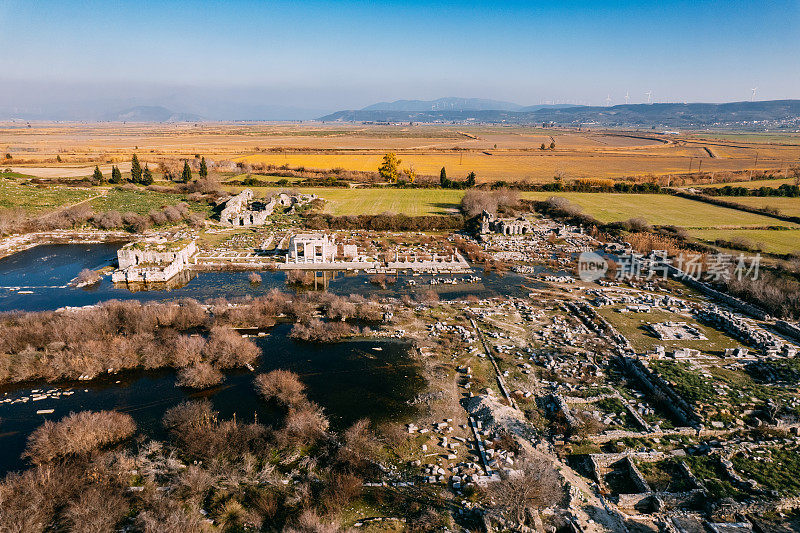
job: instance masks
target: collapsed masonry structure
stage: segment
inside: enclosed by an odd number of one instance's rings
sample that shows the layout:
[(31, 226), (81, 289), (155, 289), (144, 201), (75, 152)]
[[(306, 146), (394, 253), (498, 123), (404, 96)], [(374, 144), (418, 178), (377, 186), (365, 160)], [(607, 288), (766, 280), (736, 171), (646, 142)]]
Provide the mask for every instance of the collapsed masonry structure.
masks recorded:
[(524, 235), (532, 232), (533, 228), (531, 222), (524, 217), (520, 216), (515, 218), (499, 218), (484, 210), (480, 217), (480, 234), (496, 233), (508, 236), (511, 235)]
[(187, 237), (172, 241), (165, 239), (158, 239), (139, 241), (127, 244), (118, 251), (118, 269), (112, 273), (112, 282), (132, 282), (155, 283), (166, 282), (184, 270), (191, 262), (193, 257), (197, 251), (195, 240)]
[(322, 233), (297, 233), (290, 238), (284, 264), (276, 265), (281, 269), (350, 270), (363, 270), (367, 272), (395, 272), (404, 270), (434, 272), (466, 272), (471, 270), (469, 263), (456, 251), (446, 254), (432, 254), (425, 258), (414, 256), (401, 258), (399, 252), (395, 251), (393, 259), (388, 257), (385, 261), (360, 254), (355, 244), (336, 244), (335, 236)]
[(281, 193), (266, 200), (255, 200), (252, 189), (244, 189), (242, 192), (228, 199), (220, 214), (220, 222), (225, 225), (238, 226), (256, 226), (266, 224), (268, 218), (274, 211), (276, 207), (280, 206), (294, 211), (297, 206), (306, 204), (316, 199), (317, 195), (309, 194), (291, 194)]

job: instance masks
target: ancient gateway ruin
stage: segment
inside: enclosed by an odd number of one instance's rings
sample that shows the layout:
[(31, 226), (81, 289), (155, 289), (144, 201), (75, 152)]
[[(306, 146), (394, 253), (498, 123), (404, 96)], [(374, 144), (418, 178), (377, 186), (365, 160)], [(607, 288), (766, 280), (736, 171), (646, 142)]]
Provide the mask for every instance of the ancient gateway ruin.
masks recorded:
[(293, 194), (281, 193), (268, 199), (255, 199), (253, 191), (245, 188), (242, 192), (226, 200), (220, 215), (220, 222), (225, 225), (236, 226), (256, 226), (266, 224), (268, 218), (278, 206), (289, 208), (291, 212), (299, 205), (307, 204), (318, 197), (312, 194)]
[(495, 233), (505, 235), (522, 235), (530, 233), (533, 229), (529, 220), (522, 216), (514, 218), (499, 218), (484, 210), (480, 218), (480, 234), (486, 234)]
[(329, 263), (335, 260), (337, 251), (337, 247), (333, 240), (329, 239), (327, 235), (318, 233), (303, 233), (292, 236), (289, 243), (289, 252), (287, 256), (287, 262), (298, 263)]

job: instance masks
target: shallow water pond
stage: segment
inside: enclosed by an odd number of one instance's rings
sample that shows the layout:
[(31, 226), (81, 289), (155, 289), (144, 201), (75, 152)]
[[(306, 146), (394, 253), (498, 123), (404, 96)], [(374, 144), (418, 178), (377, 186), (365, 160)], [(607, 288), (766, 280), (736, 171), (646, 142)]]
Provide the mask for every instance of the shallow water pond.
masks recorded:
[[(151, 286), (145, 291), (139, 286), (112, 283), (108, 275), (91, 287), (77, 288), (67, 285), (85, 268), (94, 269), (114, 265), (119, 244), (106, 243), (102, 244), (64, 244), (40, 245), (7, 257), (0, 259), (0, 311), (20, 310), (29, 311), (51, 310), (67, 306), (79, 307), (113, 299), (134, 299), (146, 301), (192, 298), (202, 301), (220, 297), (231, 298), (263, 295), (274, 289), (288, 290), (285, 271), (260, 271), (261, 283), (251, 284), (247, 272), (204, 272), (188, 274), (185, 279), (173, 287)], [(471, 294), (482, 298), (500, 295), (524, 296), (527, 292), (522, 285), (535, 283), (515, 273), (485, 274), (476, 268), (475, 274), (483, 278), (479, 283), (431, 284), (432, 276), (401, 274), (384, 289), (370, 283), (368, 274), (331, 271), (317, 273), (317, 289), (344, 295), (351, 294), (397, 296), (434, 290), (443, 299), (459, 299)], [(466, 279), (468, 274), (455, 275), (440, 275), (439, 279)]]
[(364, 417), (375, 421), (404, 419), (414, 412), (408, 402), (424, 388), (424, 381), (409, 354), (410, 344), (395, 340), (358, 340), (322, 345), (295, 341), (287, 337), (291, 325), (281, 324), (274, 327), (266, 337), (253, 338), (264, 354), (260, 359), (255, 372), (237, 371), (227, 373), (225, 381), (212, 389), (198, 392), (175, 387), (175, 371), (132, 371), (113, 374), (88, 382), (73, 382), (56, 386), (44, 384), (17, 388), (10, 386), (0, 389), (0, 455), (0, 474), (23, 467), (25, 463), (20, 460), (28, 435), (46, 420), (57, 420), (70, 413), (85, 410), (112, 409), (128, 413), (136, 420), (139, 431), (158, 438), (163, 436), (160, 421), (166, 409), (192, 398), (208, 398), (224, 418), (236, 416), (238, 421), (249, 422), (255, 419), (268, 424), (275, 422), (278, 413), (256, 395), (253, 385), (254, 374), (280, 368), (296, 372), (306, 386), (309, 398), (324, 407), (334, 429), (341, 429)]

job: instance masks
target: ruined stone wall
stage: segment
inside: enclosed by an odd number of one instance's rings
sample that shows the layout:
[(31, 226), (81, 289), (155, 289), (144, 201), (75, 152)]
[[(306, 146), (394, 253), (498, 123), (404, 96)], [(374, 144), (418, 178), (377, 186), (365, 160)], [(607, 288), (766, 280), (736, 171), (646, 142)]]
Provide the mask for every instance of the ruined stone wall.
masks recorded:
[(781, 320), (776, 322), (776, 328), (783, 333), (788, 335), (796, 340), (800, 341), (800, 325)]
[(699, 425), (699, 417), (694, 413), (694, 409), (661, 378), (648, 369), (639, 361), (630, 357), (622, 356), (618, 356), (618, 360), (625, 371), (636, 379), (652, 394), (657, 397), (660, 396), (665, 400), (661, 403), (683, 424), (694, 426)]
[(181, 250), (160, 251), (156, 250), (138, 249), (134, 247), (120, 249), (117, 253), (119, 270), (122, 270), (142, 264), (169, 264), (178, 261), (184, 264), (188, 264), (190, 258), (197, 250), (195, 242), (193, 241)]

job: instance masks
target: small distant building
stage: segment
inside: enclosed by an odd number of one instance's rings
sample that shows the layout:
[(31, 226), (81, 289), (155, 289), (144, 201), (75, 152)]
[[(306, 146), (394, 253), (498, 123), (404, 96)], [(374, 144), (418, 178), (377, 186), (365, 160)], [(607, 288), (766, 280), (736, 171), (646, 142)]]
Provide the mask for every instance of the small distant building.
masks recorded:
[(337, 248), (333, 240), (329, 239), (327, 235), (319, 233), (301, 233), (291, 237), (289, 244), (289, 252), (287, 256), (287, 262), (300, 263), (326, 263), (334, 261), (336, 257)]

